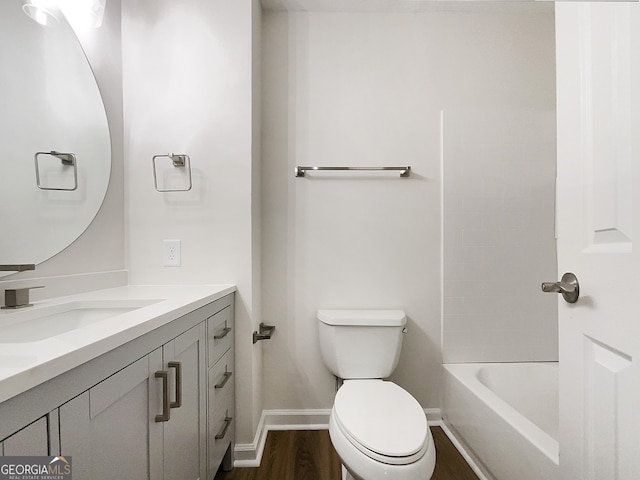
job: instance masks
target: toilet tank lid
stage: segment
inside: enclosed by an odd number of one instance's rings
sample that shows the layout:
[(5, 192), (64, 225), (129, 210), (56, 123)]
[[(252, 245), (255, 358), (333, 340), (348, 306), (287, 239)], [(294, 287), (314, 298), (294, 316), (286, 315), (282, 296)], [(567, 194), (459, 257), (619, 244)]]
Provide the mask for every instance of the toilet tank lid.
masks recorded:
[(317, 318), (322, 322), (328, 325), (343, 326), (404, 326), (406, 323), (406, 315), (404, 311), (400, 310), (367, 310), (355, 309), (333, 310), (322, 309), (317, 311)]

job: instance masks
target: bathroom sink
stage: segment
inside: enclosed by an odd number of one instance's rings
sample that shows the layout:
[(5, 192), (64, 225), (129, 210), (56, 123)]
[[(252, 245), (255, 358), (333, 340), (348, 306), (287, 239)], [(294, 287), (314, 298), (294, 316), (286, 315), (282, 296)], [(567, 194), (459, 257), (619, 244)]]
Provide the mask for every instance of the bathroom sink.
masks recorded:
[(103, 301), (77, 301), (26, 310), (18, 310), (5, 316), (0, 316), (0, 343), (26, 343), (39, 341), (60, 335), (75, 330), (148, 306), (162, 300), (145, 300)]
[(0, 374), (13, 370), (32, 365), (37, 359), (37, 355), (10, 355), (0, 354)]

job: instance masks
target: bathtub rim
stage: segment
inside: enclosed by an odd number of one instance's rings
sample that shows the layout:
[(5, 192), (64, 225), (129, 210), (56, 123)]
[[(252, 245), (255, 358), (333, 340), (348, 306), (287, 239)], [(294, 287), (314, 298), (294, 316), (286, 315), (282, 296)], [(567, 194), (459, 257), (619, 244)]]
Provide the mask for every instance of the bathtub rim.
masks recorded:
[(533, 422), (527, 418), (486, 386), (480, 382), (476, 374), (480, 368), (507, 363), (538, 364), (555, 364), (559, 362), (492, 362), (488, 363), (456, 363), (442, 364), (445, 369), (458, 381), (483, 402), (497, 415), (501, 417), (551, 461), (559, 466), (559, 442)]

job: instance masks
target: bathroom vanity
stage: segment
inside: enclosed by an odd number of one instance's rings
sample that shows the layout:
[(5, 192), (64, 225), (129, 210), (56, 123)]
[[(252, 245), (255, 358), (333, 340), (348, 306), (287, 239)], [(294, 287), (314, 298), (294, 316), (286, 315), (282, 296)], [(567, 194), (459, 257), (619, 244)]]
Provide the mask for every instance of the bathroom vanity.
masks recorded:
[(127, 286), (41, 302), (32, 307), (13, 311), (1, 310), (0, 318), (0, 455), (71, 455), (74, 479), (212, 479), (221, 463), (229, 470), (232, 466), (234, 427), (234, 286)]

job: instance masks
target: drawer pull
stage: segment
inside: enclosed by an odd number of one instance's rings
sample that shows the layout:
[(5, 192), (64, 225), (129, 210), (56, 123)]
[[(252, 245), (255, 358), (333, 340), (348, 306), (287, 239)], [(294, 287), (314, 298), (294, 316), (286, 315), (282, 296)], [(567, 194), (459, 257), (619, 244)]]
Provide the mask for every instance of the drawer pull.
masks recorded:
[(175, 392), (175, 402), (170, 402), (170, 408), (180, 408), (182, 404), (182, 375), (181, 362), (177, 362), (169, 362), (168, 365), (169, 368), (175, 368), (176, 372), (175, 375), (175, 383), (176, 387)]
[(234, 418), (226, 416), (224, 420), (225, 425), (215, 437), (216, 441), (217, 440), (223, 439), (226, 435), (228, 429), (233, 419)]
[(155, 374), (155, 378), (162, 378), (162, 414), (155, 416), (155, 422), (166, 422), (170, 420), (169, 394), (168, 375), (168, 371), (156, 371)]
[(215, 389), (223, 389), (226, 384), (231, 377), (233, 373), (231, 372), (225, 372), (224, 374), (224, 378), (222, 382), (214, 386)]
[(230, 333), (232, 329), (229, 327), (227, 327), (223, 329), (222, 333), (218, 335), (214, 335), (213, 339), (217, 340), (221, 339), (225, 337)]

